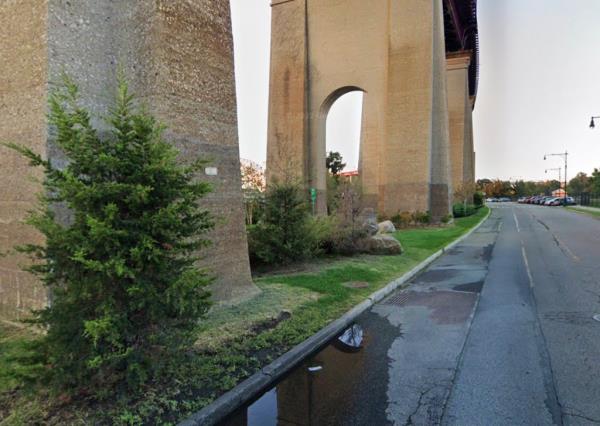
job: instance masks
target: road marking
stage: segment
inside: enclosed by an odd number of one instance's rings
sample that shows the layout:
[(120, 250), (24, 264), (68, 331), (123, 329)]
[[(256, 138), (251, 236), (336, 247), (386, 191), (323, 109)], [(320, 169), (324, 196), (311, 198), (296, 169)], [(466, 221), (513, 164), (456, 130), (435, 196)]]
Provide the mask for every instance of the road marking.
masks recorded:
[(529, 281), (531, 289), (532, 288), (534, 287), (534, 283), (532, 275), (530, 269), (528, 260), (524, 246), (522, 244), (522, 253)]
[(580, 258), (574, 254), (566, 244), (561, 240), (560, 240), (556, 234), (552, 232), (552, 231), (548, 225), (538, 218), (534, 216), (537, 221), (549, 232), (555, 241), (558, 247), (567, 255), (572, 258), (575, 262), (579, 263), (580, 262)]
[(554, 234), (552, 233), (553, 236), (556, 241), (563, 250), (563, 252), (566, 252), (574, 261), (579, 263), (580, 259), (571, 251), (567, 245)]
[(517, 232), (521, 233), (520, 232), (520, 229), (518, 220), (515, 212), (513, 208), (513, 215), (516, 225)]

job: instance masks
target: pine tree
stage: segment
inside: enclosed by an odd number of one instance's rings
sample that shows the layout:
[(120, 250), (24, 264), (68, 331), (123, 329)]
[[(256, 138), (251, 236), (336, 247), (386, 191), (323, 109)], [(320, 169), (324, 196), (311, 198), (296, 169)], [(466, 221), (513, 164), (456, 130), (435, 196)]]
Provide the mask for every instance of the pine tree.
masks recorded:
[(319, 242), (311, 218), (307, 203), (300, 186), (291, 182), (280, 182), (271, 184), (266, 193), (264, 211), (259, 223), (250, 229), (250, 243), (253, 254), (266, 264), (283, 264), (306, 259), (315, 255), (318, 251)]
[[(207, 211), (199, 207), (199, 200), (211, 190), (209, 185), (194, 178), (204, 163), (199, 160), (185, 166), (177, 161), (178, 151), (163, 139), (164, 127), (136, 104), (124, 78), (120, 75), (115, 104), (107, 120), (109, 134), (101, 137), (92, 125), (89, 112), (79, 105), (77, 85), (65, 77), (63, 86), (51, 94), (49, 121), (55, 131), (55, 142), (68, 158), (68, 165), (61, 170), (32, 150), (12, 144), (7, 145), (26, 156), (33, 166), (43, 167), (45, 174), (45, 194), (40, 208), (27, 220), (45, 236), (44, 246), (29, 245), (18, 248), (36, 260), (29, 270), (39, 276), (52, 295), (50, 306), (34, 313), (34, 321), (46, 329), (43, 349), (55, 383), (73, 389), (84, 387), (93, 392), (119, 387), (128, 391), (134, 390), (155, 377), (193, 343), (194, 329), (209, 307), (209, 274), (195, 266), (199, 250), (209, 244), (203, 235), (213, 227), (213, 220)], [(67, 206), (71, 213), (70, 224), (60, 223), (55, 216), (56, 205)]]

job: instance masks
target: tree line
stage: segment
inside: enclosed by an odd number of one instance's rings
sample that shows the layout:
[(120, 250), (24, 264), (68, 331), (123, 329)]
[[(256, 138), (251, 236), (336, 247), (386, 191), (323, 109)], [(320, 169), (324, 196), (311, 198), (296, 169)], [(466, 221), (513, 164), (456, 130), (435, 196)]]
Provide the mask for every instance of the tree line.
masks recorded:
[[(481, 179), (477, 181), (477, 190), (484, 192), (487, 197), (520, 197), (538, 195), (542, 194), (549, 195), (554, 191), (563, 187), (564, 183), (555, 179), (551, 180), (540, 181), (522, 180), (510, 181), (497, 179), (493, 180), (489, 179)], [(567, 192), (573, 195), (584, 193), (600, 194), (600, 169), (594, 169), (591, 175), (579, 171), (576, 176), (569, 180), (567, 187)]]

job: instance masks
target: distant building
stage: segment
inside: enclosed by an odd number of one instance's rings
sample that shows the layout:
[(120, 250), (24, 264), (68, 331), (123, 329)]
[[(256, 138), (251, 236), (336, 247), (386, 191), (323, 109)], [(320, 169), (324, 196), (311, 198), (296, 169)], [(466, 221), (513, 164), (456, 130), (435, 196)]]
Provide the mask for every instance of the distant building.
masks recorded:
[(339, 173), (340, 176), (350, 180), (351, 181), (352, 181), (359, 177), (359, 171), (357, 170), (353, 170), (355, 171), (348, 171)]
[(567, 195), (564, 189), (560, 188), (562, 189), (559, 189), (552, 191), (552, 196), (555, 197), (563, 197), (563, 199)]

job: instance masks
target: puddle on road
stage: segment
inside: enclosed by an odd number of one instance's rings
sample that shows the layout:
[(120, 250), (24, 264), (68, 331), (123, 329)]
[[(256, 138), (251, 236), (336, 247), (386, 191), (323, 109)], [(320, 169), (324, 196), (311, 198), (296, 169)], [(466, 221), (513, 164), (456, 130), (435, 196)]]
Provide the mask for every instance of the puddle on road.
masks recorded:
[(481, 293), (482, 291), (483, 286), (484, 282), (483, 281), (479, 281), (477, 282), (469, 283), (453, 286), (453, 290), (465, 292)]
[[(366, 414), (364, 404), (374, 405), (384, 418), (373, 420), (382, 425), (388, 424), (385, 418), (385, 410), (377, 405), (386, 403), (387, 375), (387, 361), (384, 351), (383, 360), (374, 350), (381, 342), (373, 343), (372, 327), (362, 327), (353, 325), (320, 352), (306, 360), (275, 386), (250, 405), (242, 408), (220, 424), (220, 426), (298, 426), (339, 425), (347, 424), (350, 419), (356, 419)], [(385, 346), (391, 343), (385, 334), (381, 336), (378, 331), (378, 340), (382, 340)], [(375, 358), (380, 366), (372, 367)], [(378, 399), (377, 403), (372, 403), (371, 398)], [(368, 385), (374, 381), (376, 385)]]

